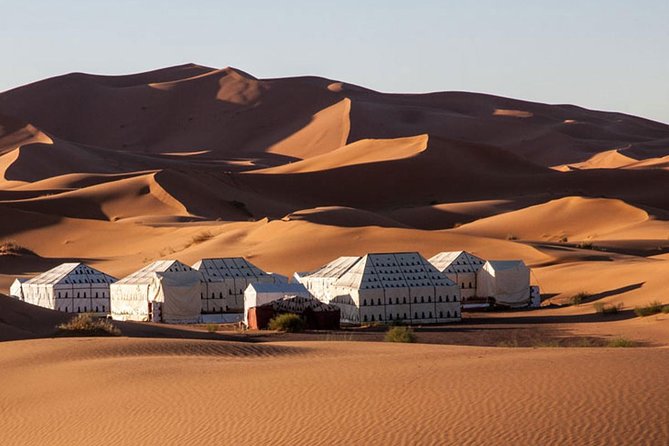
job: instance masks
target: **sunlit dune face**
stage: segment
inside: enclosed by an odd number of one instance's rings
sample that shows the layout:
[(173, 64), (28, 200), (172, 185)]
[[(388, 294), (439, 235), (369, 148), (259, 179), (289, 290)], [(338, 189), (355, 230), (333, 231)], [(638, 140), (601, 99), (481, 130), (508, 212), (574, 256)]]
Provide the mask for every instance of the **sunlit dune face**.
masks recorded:
[(328, 85), (328, 90), (334, 92), (339, 92), (343, 91), (344, 87), (343, 83), (341, 82), (336, 82)]
[(492, 116), (502, 116), (520, 118), (530, 118), (534, 116), (532, 112), (520, 110), (506, 109), (495, 109)]
[(168, 156), (175, 156), (184, 157), (195, 156), (204, 155), (212, 152), (210, 151), (212, 150), (200, 150), (200, 151), (178, 152), (167, 152), (161, 153), (161, 155)]
[(574, 124), (578, 123), (578, 121), (571, 119), (566, 119), (562, 122), (565, 124)]

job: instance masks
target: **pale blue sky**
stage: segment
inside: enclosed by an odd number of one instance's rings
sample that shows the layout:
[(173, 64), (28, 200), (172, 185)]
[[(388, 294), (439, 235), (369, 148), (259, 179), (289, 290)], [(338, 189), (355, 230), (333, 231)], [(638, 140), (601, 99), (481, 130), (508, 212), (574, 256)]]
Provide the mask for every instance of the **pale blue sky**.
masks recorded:
[(51, 76), (76, 71), (106, 74), (130, 73), (189, 62), (217, 67), (234, 66), (260, 77), (277, 77), (310, 74), (341, 80), (388, 92), (420, 92), (458, 90), (473, 91), (551, 103), (572, 103), (590, 108), (625, 112), (669, 123), (669, 0), (531, 1), (419, 1), (350, 1), (326, 2), (308, 1), (142, 1), (118, 0), (105, 2), (90, 0), (0, 0), (0, 91)]

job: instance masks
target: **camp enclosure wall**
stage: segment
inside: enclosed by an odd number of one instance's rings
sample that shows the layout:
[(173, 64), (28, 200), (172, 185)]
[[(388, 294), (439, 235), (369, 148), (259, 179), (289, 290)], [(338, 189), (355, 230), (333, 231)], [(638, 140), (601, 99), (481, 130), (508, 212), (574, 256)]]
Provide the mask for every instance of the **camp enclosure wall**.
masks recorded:
[(244, 292), (248, 285), (254, 283), (273, 283), (276, 279), (243, 258), (225, 258), (203, 259), (194, 264), (193, 268), (202, 274), (203, 282), (201, 293), (201, 310), (203, 314), (209, 313), (240, 312), (244, 311)]
[(312, 297), (308, 290), (300, 283), (291, 283), (280, 282), (276, 283), (253, 283), (249, 284), (244, 292), (244, 321), (245, 325), (249, 326), (248, 314), (250, 309), (264, 305), (271, 302), (279, 300), (287, 296), (293, 296), (305, 298), (310, 298)]
[(194, 323), (199, 320), (201, 305), (202, 275), (190, 267), (175, 260), (164, 260), (155, 262), (136, 272), (120, 280), (111, 286), (111, 314), (113, 319), (120, 320), (149, 321), (176, 323)]
[(23, 297), (26, 302), (55, 310), (67, 312), (107, 314), (110, 309), (110, 286), (116, 279), (84, 264), (78, 263), (65, 263), (23, 283), (22, 288)]

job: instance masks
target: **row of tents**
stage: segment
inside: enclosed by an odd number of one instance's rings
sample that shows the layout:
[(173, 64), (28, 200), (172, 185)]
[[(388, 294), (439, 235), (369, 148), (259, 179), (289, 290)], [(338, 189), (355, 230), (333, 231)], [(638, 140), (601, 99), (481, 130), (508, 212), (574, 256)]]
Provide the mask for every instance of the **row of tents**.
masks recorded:
[(486, 261), (467, 252), (460, 251), (453, 253), (439, 253), (428, 261), (417, 252), (399, 253), (381, 253), (341, 257), (309, 273), (295, 273), (291, 283), (285, 276), (265, 272), (243, 258), (203, 259), (190, 266), (176, 260), (162, 260), (154, 262), (119, 280), (82, 263), (66, 263), (28, 280), (17, 279), (11, 287), (10, 295), (30, 303), (65, 312), (89, 312), (106, 315), (118, 320), (159, 321), (174, 323), (191, 323), (201, 321), (219, 321), (212, 316), (237, 315), (249, 327), (264, 328), (269, 316), (285, 312), (294, 312), (328, 327), (334, 316), (345, 323), (402, 322), (415, 324), (451, 322), (460, 320), (462, 307), (493, 303), (510, 307), (536, 305), (539, 300), (538, 288), (530, 286), (530, 271), (522, 261)]

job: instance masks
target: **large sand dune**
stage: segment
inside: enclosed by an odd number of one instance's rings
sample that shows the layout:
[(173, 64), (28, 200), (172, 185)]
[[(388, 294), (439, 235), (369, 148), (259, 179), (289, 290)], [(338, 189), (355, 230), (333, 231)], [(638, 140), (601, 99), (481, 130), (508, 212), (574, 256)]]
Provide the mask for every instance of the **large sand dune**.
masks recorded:
[[(190, 64), (126, 76), (105, 76), (76, 73), (37, 82), (0, 94), (0, 241), (13, 239), (36, 254), (0, 257), (0, 291), (7, 290), (14, 276), (30, 276), (64, 259), (80, 259), (120, 277), (157, 258), (176, 257), (191, 263), (203, 257), (242, 255), (265, 269), (286, 274), (314, 268), (338, 256), (377, 251), (417, 250), (427, 256), (443, 250), (466, 249), (490, 259), (521, 258), (534, 267), (534, 277), (548, 297), (563, 299), (578, 291), (601, 293), (605, 301), (623, 301), (628, 308), (663, 297), (669, 250), (669, 168), (669, 125), (617, 113), (587, 110), (573, 105), (550, 105), (475, 93), (387, 94), (318, 76), (262, 80), (235, 68), (217, 69)], [(559, 311), (592, 312), (589, 307)]]

